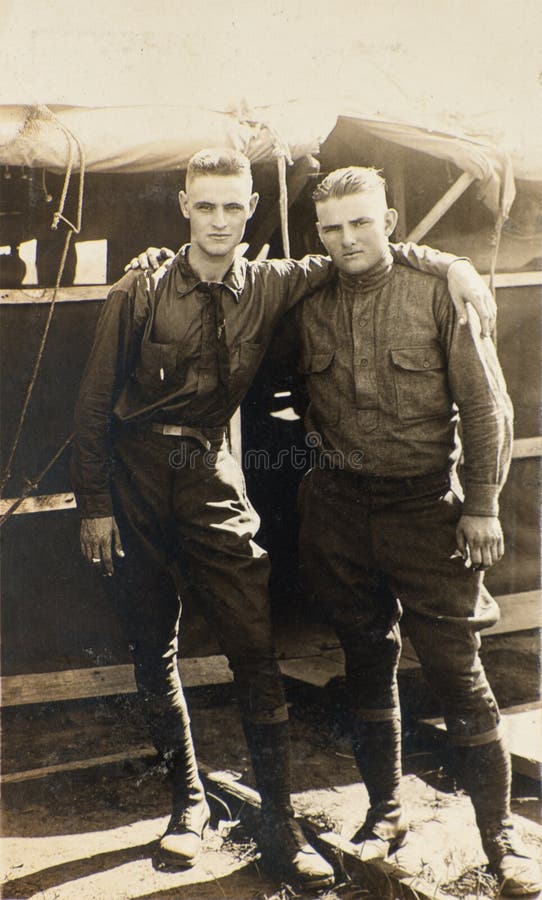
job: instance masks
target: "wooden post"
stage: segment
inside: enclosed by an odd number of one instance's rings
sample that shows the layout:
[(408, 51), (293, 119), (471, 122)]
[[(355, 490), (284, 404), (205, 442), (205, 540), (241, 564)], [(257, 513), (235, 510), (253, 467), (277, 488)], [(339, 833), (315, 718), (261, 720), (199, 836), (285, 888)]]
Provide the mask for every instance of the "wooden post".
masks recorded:
[(445, 194), (441, 198), (430, 211), (409, 234), (406, 239), (408, 241), (419, 242), (435, 225), (475, 180), (474, 176), (464, 172)]

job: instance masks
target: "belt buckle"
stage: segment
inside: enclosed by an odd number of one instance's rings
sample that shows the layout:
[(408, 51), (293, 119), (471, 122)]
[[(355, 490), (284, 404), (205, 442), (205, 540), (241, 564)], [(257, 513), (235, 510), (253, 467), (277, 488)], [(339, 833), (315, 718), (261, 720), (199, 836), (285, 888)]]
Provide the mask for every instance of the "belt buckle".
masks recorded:
[(194, 428), (189, 426), (168, 424), (159, 424), (153, 426), (153, 429), (166, 436), (185, 437), (190, 437), (198, 441), (206, 450), (210, 450), (212, 445), (210, 440), (206, 437), (200, 429)]
[(165, 424), (161, 426), (161, 430), (162, 434), (172, 436), (182, 436), (183, 432), (183, 426), (169, 425)]

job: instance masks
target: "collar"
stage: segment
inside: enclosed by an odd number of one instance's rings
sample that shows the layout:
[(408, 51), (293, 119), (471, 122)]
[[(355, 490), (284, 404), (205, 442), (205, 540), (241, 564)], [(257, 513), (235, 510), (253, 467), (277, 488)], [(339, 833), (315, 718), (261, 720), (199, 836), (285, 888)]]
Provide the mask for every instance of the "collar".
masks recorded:
[(393, 273), (393, 258), (389, 248), (380, 262), (364, 273), (356, 275), (351, 275), (343, 272), (339, 272), (339, 277), (341, 285), (349, 292), (356, 293), (365, 293), (381, 287), (390, 280)]
[[(181, 247), (173, 262), (175, 286), (179, 294), (182, 298), (204, 283), (196, 274), (191, 267), (188, 259), (189, 243)], [(221, 284), (229, 290), (236, 302), (240, 302), (240, 296), (245, 284), (247, 261), (244, 257), (236, 256), (230, 268), (227, 272)]]

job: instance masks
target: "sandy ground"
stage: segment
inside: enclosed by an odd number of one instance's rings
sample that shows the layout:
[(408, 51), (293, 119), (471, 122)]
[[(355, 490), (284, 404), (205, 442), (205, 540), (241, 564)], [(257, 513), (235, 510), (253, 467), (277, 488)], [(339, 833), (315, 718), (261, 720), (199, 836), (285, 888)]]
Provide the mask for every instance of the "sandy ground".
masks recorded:
[[(236, 822), (240, 810), (214, 802), (214, 818), (199, 863), (189, 872), (158, 871), (152, 864), (153, 848), (168, 819), (168, 788), (160, 769), (146, 760), (131, 761), (6, 785), (4, 793), (2, 866), (5, 880), (4, 898), (32, 900), (231, 900), (286, 900), (293, 894), (260, 870), (254, 840)], [(415, 731), (411, 714), (414, 707), (434, 711), (415, 675), (402, 685), (408, 713), (406, 723), (404, 798), (411, 824), (411, 837), (395, 860), (416, 878), (462, 898), (495, 897), (495, 885), (487, 875), (470, 803), (455, 787), (443, 768), (444, 754)], [(366, 789), (360, 784), (344, 726), (340, 683), (322, 691), (290, 686), (295, 807), (325, 831), (330, 829), (348, 838), (363, 818), (367, 804)], [(124, 697), (8, 710), (4, 720), (4, 773), (146, 747), (146, 734), (132, 698)], [(245, 784), (253, 783), (237, 712), (229, 688), (192, 690), (189, 698), (199, 758), (212, 768), (236, 770)], [(520, 688), (525, 701), (536, 688), (538, 665), (532, 635), (521, 638), (509, 636), (486, 646), (486, 660), (501, 700), (506, 684), (515, 703)], [(542, 860), (539, 790), (534, 782), (521, 778), (514, 784), (514, 804), (518, 825), (534, 854)], [(336, 889), (319, 895), (327, 900), (384, 900), (381, 890), (353, 883), (338, 863)], [(505, 674), (509, 654), (514, 654), (515, 671), (522, 671), (523, 687)]]

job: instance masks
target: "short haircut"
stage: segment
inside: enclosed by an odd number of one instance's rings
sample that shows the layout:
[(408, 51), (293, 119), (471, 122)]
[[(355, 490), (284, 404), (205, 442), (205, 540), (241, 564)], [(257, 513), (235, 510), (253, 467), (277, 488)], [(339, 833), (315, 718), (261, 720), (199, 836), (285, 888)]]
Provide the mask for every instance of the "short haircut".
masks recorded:
[(350, 166), (338, 169), (328, 174), (313, 192), (312, 199), (317, 203), (333, 198), (339, 199), (345, 196), (357, 193), (373, 191), (380, 188), (385, 189), (386, 183), (380, 171), (372, 167)]
[(209, 175), (246, 175), (252, 185), (252, 176), (250, 162), (246, 156), (238, 150), (226, 148), (211, 148), (201, 150), (192, 156), (188, 164), (186, 176), (186, 186), (195, 177)]

